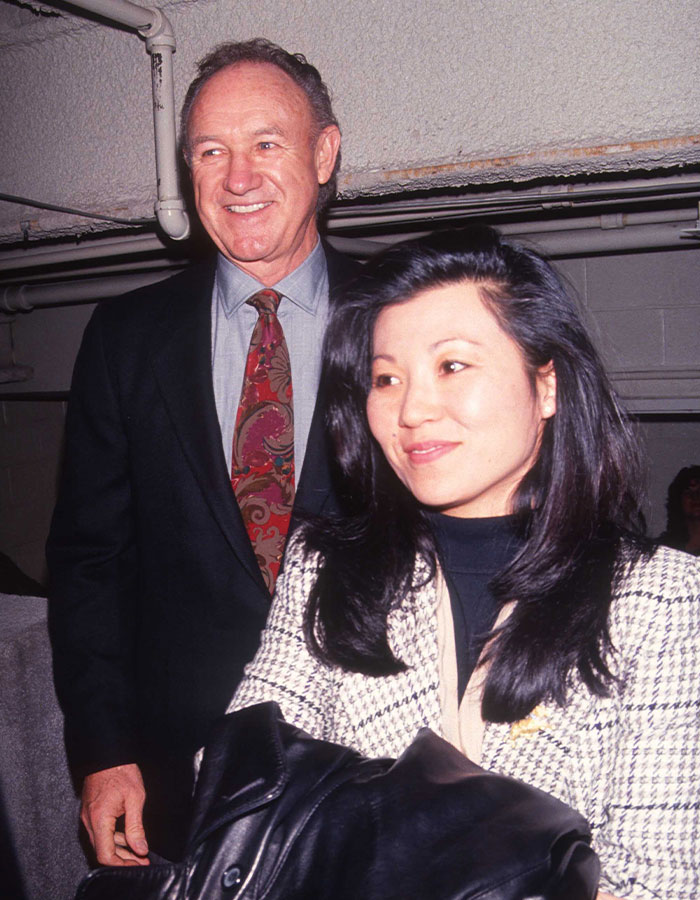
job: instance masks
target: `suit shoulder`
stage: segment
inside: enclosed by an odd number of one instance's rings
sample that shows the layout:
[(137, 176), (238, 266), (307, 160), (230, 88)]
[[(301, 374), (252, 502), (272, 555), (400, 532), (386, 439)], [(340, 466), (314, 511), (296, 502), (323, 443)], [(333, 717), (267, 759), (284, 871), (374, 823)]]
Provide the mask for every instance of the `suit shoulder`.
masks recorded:
[(324, 241), (323, 245), (327, 263), (330, 290), (332, 294), (339, 293), (361, 273), (363, 266), (353, 258), (334, 249), (328, 242)]
[(140, 331), (151, 322), (155, 322), (165, 315), (176, 315), (180, 309), (187, 308), (199, 302), (208, 304), (211, 298), (216, 264), (209, 262), (195, 264), (176, 274), (154, 283), (147, 285), (125, 294), (101, 302), (95, 311), (94, 318), (110, 332), (123, 329)]
[(644, 647), (661, 646), (665, 648), (670, 640), (683, 641), (689, 636), (694, 640), (700, 625), (700, 561), (686, 553), (661, 546), (650, 555), (644, 555), (629, 564), (617, 584), (611, 612), (611, 634), (614, 644), (631, 659), (636, 659)]
[(654, 548), (652, 554), (644, 554), (628, 565), (622, 577), (620, 586), (623, 591), (648, 594), (660, 598), (672, 597), (682, 594), (700, 596), (700, 559), (682, 551), (659, 545)]

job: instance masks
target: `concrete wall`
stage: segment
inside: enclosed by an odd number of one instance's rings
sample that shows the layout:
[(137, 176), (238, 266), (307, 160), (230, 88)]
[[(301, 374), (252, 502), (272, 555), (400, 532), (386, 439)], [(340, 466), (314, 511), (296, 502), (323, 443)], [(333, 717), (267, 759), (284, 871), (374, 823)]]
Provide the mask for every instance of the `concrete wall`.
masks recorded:
[[(438, 0), (300, 0), (292, 4), (269, 0), (246, 4), (224, 0), (157, 2), (172, 21), (178, 44), (175, 60), (176, 101), (179, 105), (197, 60), (216, 42), (262, 35), (307, 54), (332, 87), (344, 134), (342, 189), (347, 196), (428, 187), (685, 165), (700, 160), (697, 111), (700, 106), (700, 55), (697, 51), (697, 0)], [(0, 4), (0, 97), (2, 192), (122, 216), (150, 216), (155, 195), (149, 63), (142, 41), (127, 30), (105, 27), (71, 12), (51, 13), (48, 5), (29, 2), (20, 8), (3, 0)], [(0, 236), (3, 240), (96, 227), (88, 222), (13, 204), (0, 203)]]
[(557, 261), (557, 265), (573, 285), (580, 296), (589, 326), (618, 391), (627, 403), (628, 408), (638, 413), (679, 412), (700, 412), (700, 248), (691, 246), (684, 250), (608, 255)]

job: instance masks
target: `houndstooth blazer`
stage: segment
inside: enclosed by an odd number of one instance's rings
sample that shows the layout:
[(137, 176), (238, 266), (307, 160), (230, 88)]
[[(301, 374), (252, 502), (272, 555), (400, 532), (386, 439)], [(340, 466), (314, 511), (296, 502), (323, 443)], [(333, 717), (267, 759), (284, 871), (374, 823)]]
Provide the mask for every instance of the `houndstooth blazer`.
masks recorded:
[[(486, 723), (480, 765), (516, 777), (555, 795), (588, 818), (602, 866), (601, 889), (626, 899), (699, 900), (700, 892), (700, 564), (687, 554), (660, 547), (651, 559), (629, 566), (613, 600), (609, 629), (616, 652), (612, 666), (623, 682), (608, 698), (593, 697), (579, 681), (572, 685), (566, 707), (539, 705), (527, 719), (513, 725)], [(316, 737), (348, 745), (369, 756), (399, 756), (423, 725), (443, 734), (439, 693), (440, 675), (436, 621), (437, 588), (433, 582), (405, 598), (400, 608), (389, 616), (389, 638), (393, 650), (408, 666), (407, 671), (387, 677), (374, 678), (324, 665), (310, 654), (301, 631), (305, 605), (318, 568), (318, 557), (305, 558), (299, 535), (290, 544), (284, 570), (259, 649), (230, 705), (229, 712), (265, 700), (276, 700), (286, 719)]]

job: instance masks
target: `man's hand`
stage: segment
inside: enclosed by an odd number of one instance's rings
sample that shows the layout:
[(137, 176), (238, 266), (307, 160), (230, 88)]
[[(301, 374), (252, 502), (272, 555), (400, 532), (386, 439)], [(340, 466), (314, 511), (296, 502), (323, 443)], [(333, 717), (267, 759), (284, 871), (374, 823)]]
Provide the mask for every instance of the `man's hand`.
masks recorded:
[[(96, 853), (98, 862), (104, 865), (124, 866), (133, 865), (150, 865), (147, 858), (148, 848), (142, 822), (142, 812), (145, 799), (145, 790), (140, 770), (136, 764), (128, 764), (99, 771), (85, 777), (83, 784), (80, 816)], [(124, 833), (116, 831), (117, 818), (125, 816)]]

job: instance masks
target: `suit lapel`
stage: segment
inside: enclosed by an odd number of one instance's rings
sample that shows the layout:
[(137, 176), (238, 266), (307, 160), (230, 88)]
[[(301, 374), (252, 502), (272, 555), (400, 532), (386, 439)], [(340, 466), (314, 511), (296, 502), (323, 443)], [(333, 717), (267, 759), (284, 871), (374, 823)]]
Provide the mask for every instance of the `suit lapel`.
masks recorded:
[[(324, 417), (323, 377), (322, 375), (309, 434), (305, 458), (302, 470), (298, 478), (292, 528), (297, 524), (300, 517), (304, 512), (316, 515), (323, 513), (338, 513), (338, 507), (333, 491), (332, 462), (332, 449), (326, 433)], [(324, 249), (327, 261), (329, 284), (329, 304), (331, 309), (342, 300), (342, 288), (350, 281), (358, 275), (362, 267), (347, 256), (339, 253), (324, 241)]]
[(154, 374), (173, 426), (184, 453), (215, 520), (242, 564), (264, 589), (264, 584), (232, 490), (221, 445), (221, 433), (214, 399), (211, 368), (211, 322), (210, 309), (214, 268), (195, 267), (181, 282), (166, 306), (154, 343), (152, 362)]
[(325, 430), (322, 390), (319, 391), (310, 428), (304, 462), (297, 484), (292, 520), (290, 530), (295, 528), (304, 513), (317, 514), (335, 511), (333, 502), (330, 450)]

